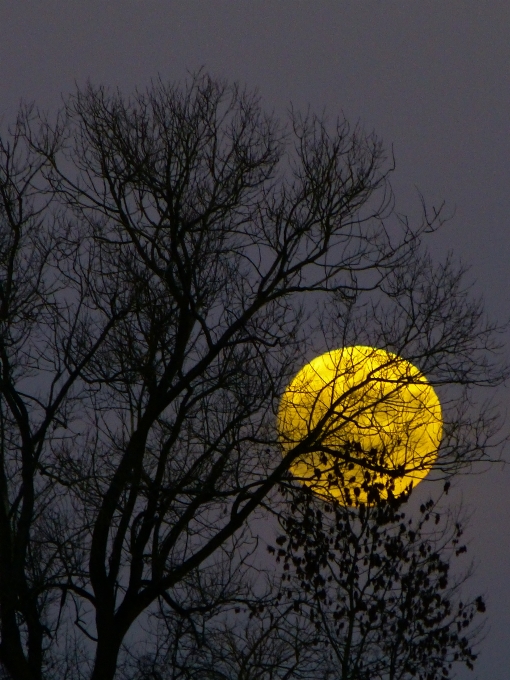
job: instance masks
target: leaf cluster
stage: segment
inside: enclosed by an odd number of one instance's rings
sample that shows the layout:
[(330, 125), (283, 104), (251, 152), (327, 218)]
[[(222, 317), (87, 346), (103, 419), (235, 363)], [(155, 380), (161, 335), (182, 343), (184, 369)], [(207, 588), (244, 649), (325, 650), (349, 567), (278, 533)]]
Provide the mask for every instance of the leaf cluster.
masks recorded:
[(282, 567), (280, 598), (292, 602), (296, 613), (308, 619), (314, 627), (331, 664), (339, 669), (337, 677), (347, 680), (418, 678), (422, 680), (439, 680), (450, 675), (453, 664), (463, 663), (471, 670), (477, 655), (473, 649), (479, 641), (482, 627), (475, 618), (486, 609), (481, 596), (466, 601), (459, 597), (459, 587), (468, 575), (459, 576), (452, 562), (467, 550), (461, 542), (463, 531), (460, 521), (441, 509), (439, 501), (429, 500), (421, 505), (416, 517), (407, 518), (403, 501), (384, 501), (375, 506), (359, 505), (355, 508), (317, 501), (305, 487), (293, 493), (288, 514), (281, 519), (282, 533), (268, 549)]

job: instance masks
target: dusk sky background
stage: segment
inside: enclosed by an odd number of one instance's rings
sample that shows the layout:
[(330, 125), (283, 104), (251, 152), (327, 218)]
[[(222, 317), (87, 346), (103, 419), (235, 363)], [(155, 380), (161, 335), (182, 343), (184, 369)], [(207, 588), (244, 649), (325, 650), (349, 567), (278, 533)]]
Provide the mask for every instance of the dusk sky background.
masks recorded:
[[(326, 110), (333, 119), (341, 111), (352, 124), (359, 122), (369, 131), (374, 130), (395, 154), (397, 168), (392, 178), (398, 212), (419, 215), (418, 187), (431, 207), (445, 201), (456, 216), (428, 243), (437, 258), (450, 248), (471, 267), (470, 275), (491, 316), (505, 322), (510, 316), (510, 2), (490, 0), (350, 0), (307, 1), (297, 0), (83, 0), (15, 2), (4, 0), (0, 6), (0, 118), (13, 123), (20, 100), (35, 101), (40, 108), (53, 111), (61, 105), (61, 97), (90, 78), (93, 83), (119, 87), (128, 95), (138, 86), (142, 90), (159, 74), (164, 81), (184, 80), (188, 72), (204, 67), (213, 76), (235, 80), (259, 90), (264, 107), (282, 114), (291, 102), (300, 109)], [(468, 589), (486, 596), (490, 628), (474, 673), (460, 671), (459, 679), (506, 680), (510, 679), (510, 466), (494, 466), (484, 474), (457, 479), (456, 491), (472, 514), (468, 531), (469, 551), (477, 569)], [(510, 410), (510, 390), (502, 392), (502, 405)]]

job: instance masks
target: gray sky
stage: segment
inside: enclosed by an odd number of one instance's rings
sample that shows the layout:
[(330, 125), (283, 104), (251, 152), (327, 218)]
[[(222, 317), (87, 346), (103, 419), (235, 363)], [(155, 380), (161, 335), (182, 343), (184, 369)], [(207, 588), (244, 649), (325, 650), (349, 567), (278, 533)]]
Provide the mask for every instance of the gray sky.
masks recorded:
[[(432, 206), (446, 200), (456, 217), (430, 245), (438, 257), (450, 247), (470, 265), (477, 292), (485, 296), (488, 311), (501, 319), (510, 318), (509, 272), (510, 248), (510, 5), (507, 1), (413, 0), (319, 0), (315, 2), (299, 0), (75, 0), (15, 2), (5, 0), (0, 6), (0, 115), (11, 121), (21, 99), (34, 100), (41, 108), (56, 109), (62, 95), (90, 77), (94, 84), (119, 85), (127, 94), (137, 86), (143, 89), (159, 73), (164, 80), (182, 80), (187, 72), (204, 66), (212, 75), (238, 80), (259, 89), (266, 107), (282, 111), (291, 101), (301, 109), (310, 105), (319, 112), (325, 107), (332, 116), (343, 110), (347, 118), (377, 132), (389, 148), (393, 144), (398, 169), (392, 178), (399, 211), (417, 214), (416, 186)], [(509, 680), (510, 664), (510, 468), (495, 468), (483, 475), (461, 480), (456, 486), (473, 514), (470, 526), (470, 554), (478, 564), (473, 588), (486, 594), (491, 628), (475, 673), (458, 675), (463, 679)]]

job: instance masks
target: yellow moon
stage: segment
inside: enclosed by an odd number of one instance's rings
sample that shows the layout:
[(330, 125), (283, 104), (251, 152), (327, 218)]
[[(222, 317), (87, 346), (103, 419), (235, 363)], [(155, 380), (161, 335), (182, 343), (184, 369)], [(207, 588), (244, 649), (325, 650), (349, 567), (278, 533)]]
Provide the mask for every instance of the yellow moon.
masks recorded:
[(423, 374), (411, 363), (388, 351), (364, 346), (354, 346), (335, 350), (317, 357), (300, 370), (284, 392), (277, 417), (278, 432), (284, 455), (301, 444), (305, 451), (291, 463), (290, 471), (298, 480), (307, 485), (316, 493), (327, 498), (333, 497), (345, 504), (352, 504), (357, 496), (359, 502), (371, 504), (373, 497), (362, 486), (367, 471), (372, 475), (369, 484), (379, 483), (380, 498), (387, 498), (387, 485), (393, 480), (392, 493), (397, 497), (411, 485), (415, 486), (428, 474), (436, 458), (442, 435), (442, 415), (440, 402), (434, 390)]

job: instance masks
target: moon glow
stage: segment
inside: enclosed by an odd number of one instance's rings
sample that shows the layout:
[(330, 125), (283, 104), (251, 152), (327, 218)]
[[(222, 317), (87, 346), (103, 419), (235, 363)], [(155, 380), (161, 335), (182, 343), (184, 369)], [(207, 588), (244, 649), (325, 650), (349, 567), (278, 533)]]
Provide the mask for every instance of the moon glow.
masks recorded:
[(283, 394), (277, 418), (278, 432), (284, 455), (300, 444), (305, 451), (295, 459), (289, 468), (292, 475), (322, 497), (335, 498), (344, 504), (352, 504), (355, 497), (362, 503), (369, 502), (367, 489), (362, 488), (367, 470), (372, 476), (368, 484), (380, 484), (380, 498), (387, 498), (387, 484), (393, 479), (393, 495), (399, 496), (412, 483), (414, 487), (428, 474), (436, 458), (442, 435), (442, 415), (440, 402), (434, 390), (423, 374), (414, 365), (393, 353), (367, 346), (352, 346), (328, 352), (314, 359), (298, 372)]

